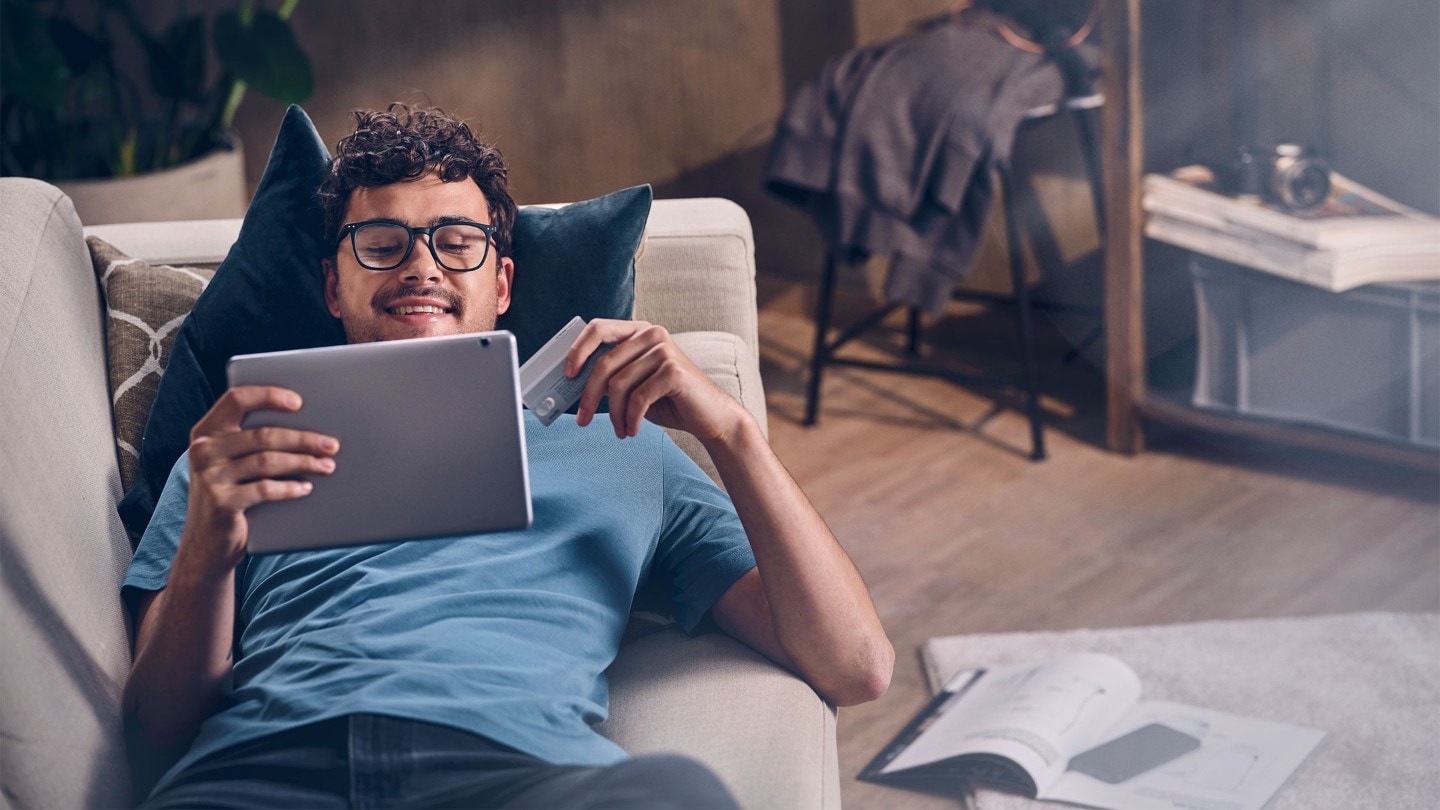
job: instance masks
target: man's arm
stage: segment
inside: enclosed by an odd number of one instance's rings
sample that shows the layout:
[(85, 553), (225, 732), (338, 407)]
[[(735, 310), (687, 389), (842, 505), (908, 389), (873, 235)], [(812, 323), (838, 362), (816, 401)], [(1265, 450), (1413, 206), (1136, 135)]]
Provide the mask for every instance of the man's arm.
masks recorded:
[(872, 604), (868, 590), (847, 554), (768, 445), (748, 412), (739, 437), (733, 442), (705, 442), (747, 532), (758, 564), (719, 599), (711, 612), (721, 628), (803, 675), (820, 694), (838, 706), (851, 705), (876, 699), (887, 691), (895, 655)]
[(123, 701), (124, 711), (153, 746), (163, 751), (191, 739), (222, 693), (222, 685), (231, 668), (235, 603), (235, 569), (244, 558), (248, 531), (243, 510), (260, 502), (298, 498), (310, 493), (309, 481), (285, 480), (304, 473), (325, 475), (333, 471), (338, 442), (321, 434), (273, 428), (243, 430), (240, 423), (248, 412), (265, 409), (290, 412), (300, 409), (299, 396), (280, 388), (244, 387), (228, 390), (192, 430), (189, 450), (190, 484), (185, 525), (164, 589), (143, 597), (137, 609), (135, 654)]
[(637, 435), (642, 418), (696, 435), (713, 459), (749, 538), (758, 564), (718, 599), (711, 613), (721, 628), (804, 677), (825, 699), (842, 706), (876, 699), (887, 690), (895, 656), (863, 582), (851, 560), (768, 445), (753, 418), (688, 359), (665, 330), (647, 323), (597, 320), (588, 325), (567, 357), (566, 372), (573, 375), (601, 342), (617, 344), (596, 365), (580, 403), (577, 422), (588, 425), (602, 396), (608, 396), (617, 437)]

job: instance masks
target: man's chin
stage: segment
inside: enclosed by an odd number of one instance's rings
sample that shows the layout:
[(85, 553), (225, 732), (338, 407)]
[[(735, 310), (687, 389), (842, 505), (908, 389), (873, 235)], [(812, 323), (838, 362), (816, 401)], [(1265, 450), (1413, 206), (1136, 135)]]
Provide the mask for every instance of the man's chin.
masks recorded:
[(463, 331), (453, 319), (448, 319), (448, 322), (438, 322), (419, 325), (409, 325), (405, 324), (389, 326), (380, 330), (381, 334), (380, 340), (397, 340), (444, 336), (458, 334)]

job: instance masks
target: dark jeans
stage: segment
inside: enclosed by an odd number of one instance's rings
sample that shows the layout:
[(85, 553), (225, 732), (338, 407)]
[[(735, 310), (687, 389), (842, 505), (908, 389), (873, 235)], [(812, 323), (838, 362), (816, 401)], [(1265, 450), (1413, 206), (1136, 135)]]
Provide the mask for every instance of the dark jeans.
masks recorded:
[(609, 767), (557, 766), (467, 732), (431, 724), (376, 715), (360, 714), (324, 721), (227, 748), (190, 766), (143, 804), (147, 808), (447, 808), (737, 808), (736, 802), (717, 777), (699, 763), (681, 756), (659, 755), (638, 757)]

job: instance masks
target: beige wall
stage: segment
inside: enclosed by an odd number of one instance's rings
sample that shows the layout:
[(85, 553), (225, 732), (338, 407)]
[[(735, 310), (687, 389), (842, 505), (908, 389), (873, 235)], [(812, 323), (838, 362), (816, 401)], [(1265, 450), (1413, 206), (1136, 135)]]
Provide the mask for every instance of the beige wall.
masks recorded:
[[(527, 203), (590, 196), (639, 182), (662, 182), (719, 155), (762, 141), (774, 111), (782, 103), (773, 9), (758, 0), (707, 2), (469, 2), (461, 0), (412, 4), (342, 0), (303, 0), (293, 21), (316, 66), (317, 92), (306, 106), (330, 145), (350, 127), (349, 110), (358, 107), (377, 107), (398, 99), (432, 103), (478, 123), (511, 159), (516, 196)], [(248, 140), (259, 140), (278, 123), (278, 107), (259, 99), (247, 102), (239, 123)], [(252, 167), (263, 166), (264, 155), (256, 154)]]
[[(734, 198), (751, 211), (766, 269), (810, 261), (819, 247), (804, 218), (767, 198), (760, 189), (763, 154), (786, 95), (780, 9), (774, 0), (636, 0), (519, 2), (448, 0), (408, 4), (361, 0), (302, 0), (292, 20), (317, 69), (317, 92), (306, 106), (330, 147), (349, 128), (351, 108), (380, 106), (397, 99), (434, 103), (477, 123), (512, 162), (512, 189), (521, 203), (582, 199), (636, 183), (653, 183), (661, 196), (713, 195)], [(837, 23), (802, 34), (794, 20), (825, 17), (820, 0), (789, 4), (788, 38), (808, 37), (810, 56), (801, 66), (817, 72), (824, 59), (854, 44), (847, 24)], [(250, 181), (257, 182), (281, 112), (278, 105), (252, 95), (241, 109), (237, 124), (247, 145)], [(827, 44), (820, 29), (843, 32)]]

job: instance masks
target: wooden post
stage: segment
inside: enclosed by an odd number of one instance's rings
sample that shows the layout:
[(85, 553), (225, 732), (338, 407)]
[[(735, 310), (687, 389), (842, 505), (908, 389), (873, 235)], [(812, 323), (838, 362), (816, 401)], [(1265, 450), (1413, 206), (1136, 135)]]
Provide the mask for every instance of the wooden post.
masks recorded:
[(1105, 97), (1101, 146), (1107, 218), (1104, 251), (1107, 398), (1106, 413), (1106, 445), (1110, 450), (1134, 455), (1143, 449), (1143, 436), (1137, 410), (1146, 399), (1146, 360), (1144, 344), (1143, 219), (1141, 200), (1144, 142), (1140, 47), (1141, 0), (1102, 0), (1103, 88)]

